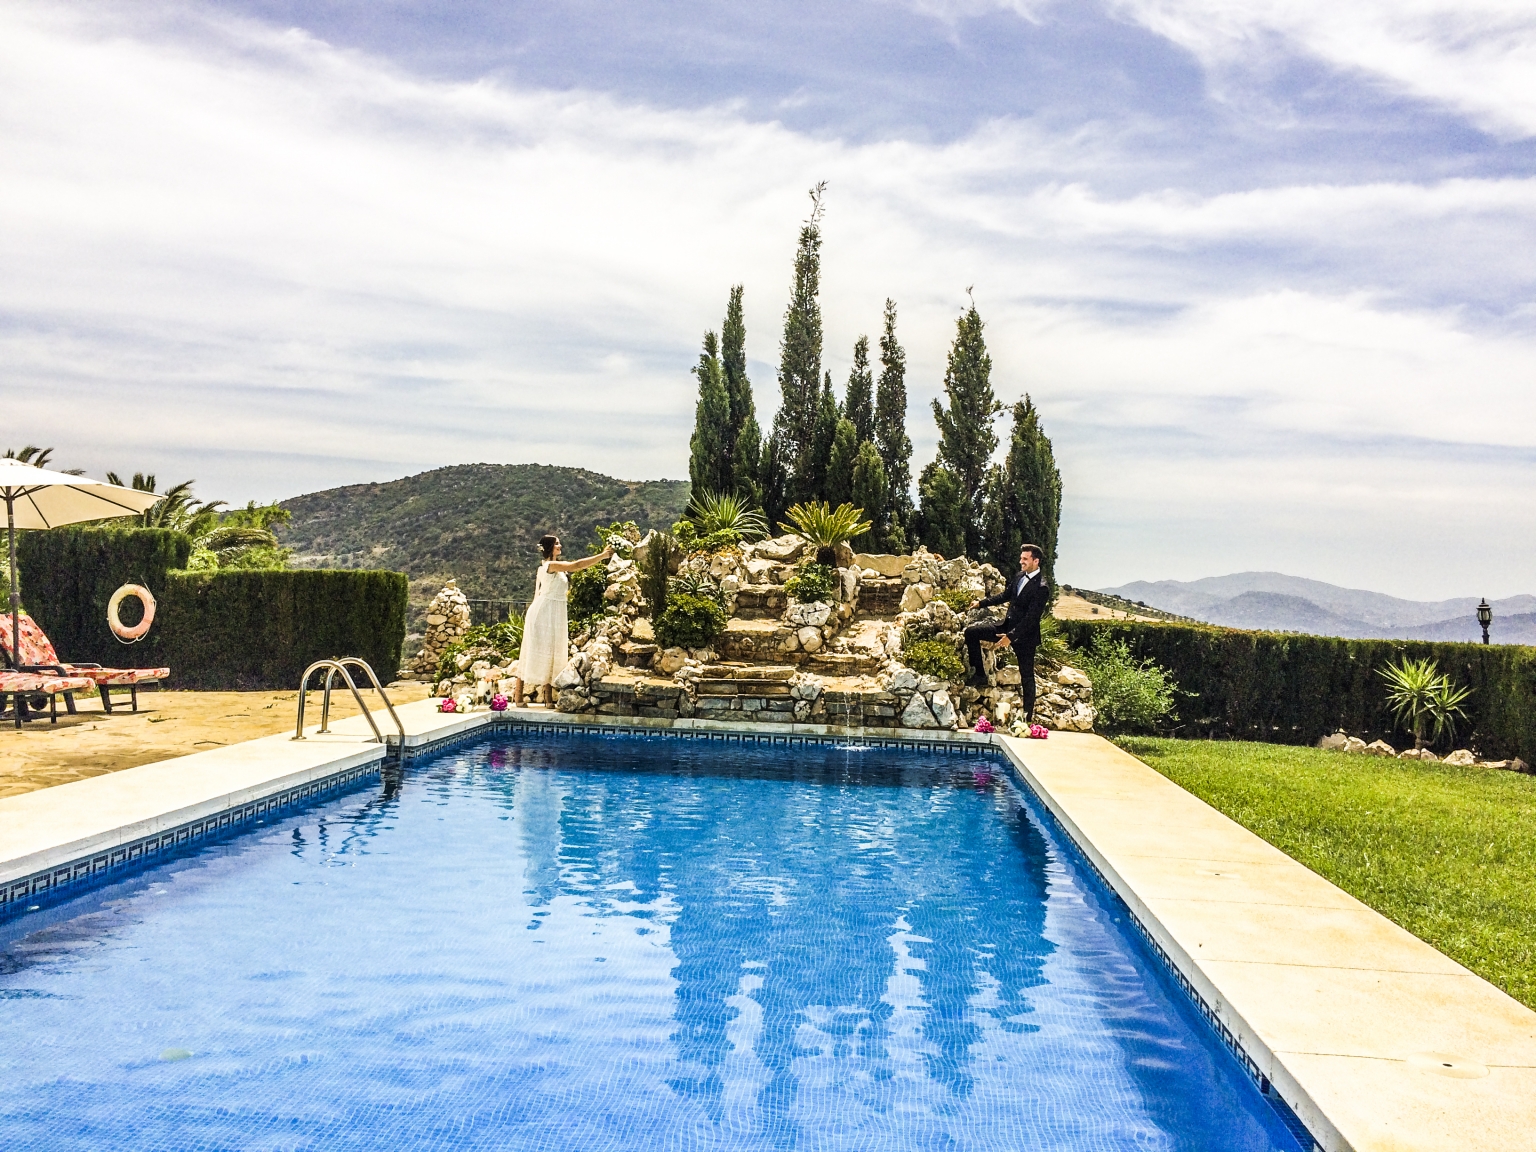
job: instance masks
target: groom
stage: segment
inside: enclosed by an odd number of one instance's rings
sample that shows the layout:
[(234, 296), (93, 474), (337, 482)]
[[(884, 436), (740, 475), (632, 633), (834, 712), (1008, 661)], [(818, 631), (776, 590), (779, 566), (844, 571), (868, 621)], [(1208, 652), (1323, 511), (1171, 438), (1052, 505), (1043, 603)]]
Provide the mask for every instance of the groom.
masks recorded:
[(987, 687), (987, 678), (982, 664), (981, 643), (994, 641), (1000, 646), (1012, 645), (1017, 653), (1020, 672), (1020, 690), (1025, 717), (1032, 717), (1036, 695), (1034, 668), (1035, 652), (1041, 640), (1040, 621), (1051, 596), (1040, 570), (1043, 552), (1036, 544), (1024, 544), (1020, 554), (1020, 572), (1001, 594), (972, 602), (972, 609), (1007, 603), (1007, 615), (1001, 623), (981, 623), (966, 628), (964, 634), (971, 669), (970, 686), (981, 688)]

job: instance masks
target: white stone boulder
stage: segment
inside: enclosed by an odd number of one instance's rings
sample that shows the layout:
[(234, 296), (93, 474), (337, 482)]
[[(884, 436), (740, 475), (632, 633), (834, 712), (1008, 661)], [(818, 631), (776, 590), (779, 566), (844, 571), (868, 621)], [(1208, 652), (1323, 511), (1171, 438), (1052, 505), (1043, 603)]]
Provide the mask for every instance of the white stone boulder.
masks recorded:
[(1442, 762), (1448, 765), (1461, 766), (1472, 766), (1477, 764), (1477, 758), (1467, 749), (1458, 749), (1448, 754)]
[(1320, 738), (1316, 745), (1317, 748), (1324, 750), (1342, 751), (1346, 748), (1349, 737), (1341, 730)]
[(938, 728), (938, 723), (921, 693), (916, 693), (901, 714), (901, 725), (910, 728)]
[(900, 577), (907, 566), (913, 560), (910, 555), (868, 554), (859, 553), (853, 558), (860, 568), (870, 571), (879, 576), (890, 578)]
[(1393, 758), (1397, 757), (1397, 751), (1384, 741), (1378, 739), (1368, 744), (1364, 750), (1367, 754), (1384, 757)]
[(671, 676), (682, 670), (687, 660), (687, 653), (682, 647), (671, 647), (663, 650), (656, 656), (656, 669), (664, 675)]
[(805, 541), (797, 535), (790, 534), (758, 542), (753, 548), (753, 554), (758, 557), (783, 564), (794, 561), (805, 551), (806, 545)]
[(641, 643), (651, 643), (655, 641), (655, 635), (653, 622), (649, 618), (642, 617), (635, 619), (630, 632), (630, 636), (633, 641)]
[(942, 689), (933, 693), (930, 701), (932, 714), (939, 727), (952, 727), (955, 721), (956, 715), (953, 703), (947, 691)]
[(1081, 670), (1064, 665), (1056, 674), (1056, 680), (1059, 685), (1091, 689), (1092, 685), (1091, 679)]
[(812, 626), (803, 626), (796, 633), (799, 648), (812, 654), (822, 648), (824, 640), (821, 628)]

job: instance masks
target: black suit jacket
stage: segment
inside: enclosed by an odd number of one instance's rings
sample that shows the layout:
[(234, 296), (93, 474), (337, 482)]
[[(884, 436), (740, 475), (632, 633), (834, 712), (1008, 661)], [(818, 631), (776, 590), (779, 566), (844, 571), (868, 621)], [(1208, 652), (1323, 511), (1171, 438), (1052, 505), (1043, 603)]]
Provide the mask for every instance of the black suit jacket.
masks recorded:
[(980, 600), (980, 606), (989, 607), (1007, 603), (1007, 613), (1001, 627), (1009, 636), (1013, 645), (1038, 646), (1041, 640), (1040, 621), (1050, 598), (1050, 592), (1044, 581), (1043, 571), (1038, 571), (1021, 585), (1022, 573), (1017, 574), (1002, 593)]

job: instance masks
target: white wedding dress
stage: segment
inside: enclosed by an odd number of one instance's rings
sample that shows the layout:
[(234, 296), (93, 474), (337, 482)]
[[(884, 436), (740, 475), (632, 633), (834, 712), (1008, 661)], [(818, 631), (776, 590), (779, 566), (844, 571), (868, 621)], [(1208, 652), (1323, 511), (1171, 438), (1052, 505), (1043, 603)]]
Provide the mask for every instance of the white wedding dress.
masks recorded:
[(568, 614), (567, 604), (569, 579), (564, 572), (551, 573), (546, 562), (540, 565), (536, 578), (534, 597), (525, 616), (523, 638), (518, 662), (519, 674), (525, 687), (551, 684), (569, 663)]

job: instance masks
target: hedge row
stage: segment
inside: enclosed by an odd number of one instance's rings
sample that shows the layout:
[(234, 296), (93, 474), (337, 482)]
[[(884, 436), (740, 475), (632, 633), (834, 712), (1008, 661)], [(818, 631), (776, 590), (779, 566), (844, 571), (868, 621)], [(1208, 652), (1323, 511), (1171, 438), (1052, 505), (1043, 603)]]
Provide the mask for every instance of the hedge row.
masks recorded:
[[(305, 667), (317, 659), (340, 655), (361, 656), (387, 682), (399, 667), (409, 581), (398, 572), (326, 570), (182, 572), (192, 546), (186, 535), (163, 530), (65, 528), (21, 534), (17, 549), (24, 604), (51, 638), (62, 660), (121, 667), (167, 666), (172, 670), (168, 688), (266, 690), (295, 687)], [(106, 606), (114, 590), (126, 582), (148, 586), (157, 601), (156, 622), (142, 642), (119, 644), (106, 625)], [(121, 611), (125, 623), (137, 620), (137, 601), (128, 600)]]
[(1381, 738), (1401, 749), (1412, 739), (1395, 724), (1385, 700), (1387, 690), (1379, 670), (1403, 657), (1431, 659), (1457, 683), (1473, 690), (1453, 744), (1442, 741), (1440, 750), (1463, 746), (1488, 759), (1520, 758), (1536, 764), (1536, 647), (1390, 640), (1359, 640), (1165, 623), (1061, 621), (1060, 626), (1074, 647), (1086, 646), (1097, 631), (1126, 639), (1132, 651), (1169, 669), (1180, 690), (1176, 735), (1308, 744), (1339, 728), (1368, 741)]

